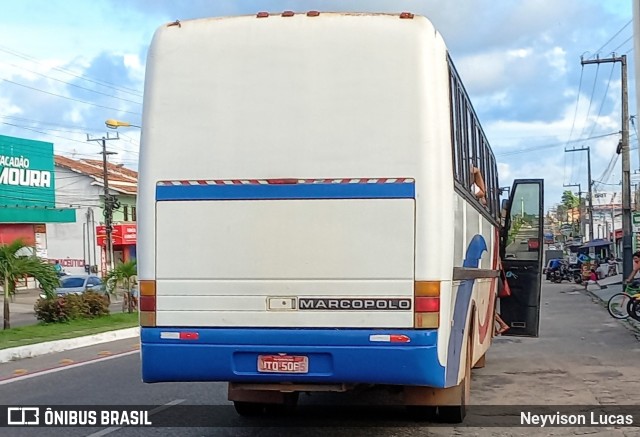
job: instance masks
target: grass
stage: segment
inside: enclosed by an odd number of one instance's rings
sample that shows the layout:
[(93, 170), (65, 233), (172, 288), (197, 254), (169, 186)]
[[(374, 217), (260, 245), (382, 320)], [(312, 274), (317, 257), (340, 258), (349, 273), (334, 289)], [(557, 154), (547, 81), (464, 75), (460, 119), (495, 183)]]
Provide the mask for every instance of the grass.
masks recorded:
[(93, 319), (81, 319), (75, 320), (65, 323), (56, 323), (31, 325), (4, 330), (0, 330), (0, 349), (4, 349), (14, 347), (50, 341), (72, 338), (99, 333), (138, 326), (138, 312), (132, 313), (117, 313), (106, 316)]

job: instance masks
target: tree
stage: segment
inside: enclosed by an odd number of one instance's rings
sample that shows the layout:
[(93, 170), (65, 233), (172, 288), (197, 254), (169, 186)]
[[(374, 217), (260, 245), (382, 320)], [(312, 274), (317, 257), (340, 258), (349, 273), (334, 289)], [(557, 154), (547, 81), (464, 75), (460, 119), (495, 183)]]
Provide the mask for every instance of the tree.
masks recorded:
[(10, 329), (10, 314), (9, 301), (10, 297), (15, 291), (16, 282), (26, 276), (34, 277), (40, 284), (47, 298), (53, 298), (55, 295), (55, 290), (59, 285), (59, 280), (54, 268), (47, 262), (36, 257), (33, 250), (21, 239), (16, 239), (12, 243), (0, 245), (0, 280), (4, 288), (4, 318), (3, 329)]
[(567, 208), (565, 209), (572, 209), (578, 207), (580, 203), (580, 201), (579, 197), (575, 196), (571, 191), (567, 190), (563, 192), (561, 200), (562, 200), (562, 204)]
[(120, 286), (124, 288), (128, 301), (128, 311), (130, 314), (133, 310), (132, 299), (132, 288), (137, 282), (137, 268), (136, 261), (132, 260), (118, 265), (106, 275), (107, 291), (112, 294), (116, 286)]

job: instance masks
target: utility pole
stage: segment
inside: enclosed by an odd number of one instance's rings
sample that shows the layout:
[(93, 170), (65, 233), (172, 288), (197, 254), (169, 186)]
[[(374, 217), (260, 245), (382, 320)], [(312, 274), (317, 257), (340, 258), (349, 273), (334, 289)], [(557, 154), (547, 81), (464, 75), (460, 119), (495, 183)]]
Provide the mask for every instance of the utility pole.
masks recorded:
[(629, 141), (629, 125), (628, 102), (627, 65), (627, 59), (625, 54), (621, 56), (601, 59), (597, 58), (594, 60), (581, 60), (581, 65), (590, 64), (610, 63), (621, 62), (622, 102), (622, 139), (619, 153), (622, 155), (622, 220), (623, 242), (623, 278), (627, 278), (630, 274), (632, 269), (632, 251), (631, 198), (630, 164)]
[(579, 205), (578, 204), (579, 209), (580, 227), (579, 229), (581, 238), (584, 238), (585, 225), (584, 214), (584, 210), (582, 200), (582, 196), (583, 192), (581, 190), (581, 184), (566, 184), (562, 186), (565, 187), (578, 187)]
[(589, 223), (589, 241), (592, 241), (594, 238), (593, 210), (592, 199), (592, 187), (591, 170), (590, 151), (590, 147), (584, 147), (577, 149), (576, 148), (570, 149), (565, 149), (565, 152), (576, 152), (585, 151), (587, 152), (588, 190), (588, 201)]
[(610, 240), (612, 245), (612, 251), (616, 258), (618, 257), (616, 240), (615, 237), (615, 216), (614, 201), (617, 194), (618, 193), (614, 193), (611, 199), (611, 212), (610, 210), (611, 218), (612, 228)]
[(113, 226), (112, 228), (113, 211), (116, 201), (115, 197), (110, 195), (109, 191), (108, 176), (107, 155), (112, 155), (117, 153), (115, 152), (107, 152), (106, 147), (106, 140), (119, 140), (119, 135), (112, 137), (107, 132), (107, 137), (103, 136), (100, 138), (90, 138), (87, 133), (87, 141), (100, 141), (102, 146), (103, 164), (103, 176), (104, 198), (104, 214), (105, 220), (106, 242), (105, 250), (107, 271), (111, 271), (113, 268), (113, 243), (112, 236)]

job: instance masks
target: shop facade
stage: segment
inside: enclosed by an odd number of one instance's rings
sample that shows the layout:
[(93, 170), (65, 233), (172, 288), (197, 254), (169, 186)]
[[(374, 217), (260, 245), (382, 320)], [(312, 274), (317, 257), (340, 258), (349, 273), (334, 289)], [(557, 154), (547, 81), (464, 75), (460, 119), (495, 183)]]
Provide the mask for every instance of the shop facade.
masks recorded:
[(57, 204), (53, 143), (0, 135), (0, 244), (8, 244), (20, 238), (28, 245), (35, 248), (36, 256), (49, 259), (47, 227), (52, 224), (74, 223), (76, 218), (75, 209)]
[[(104, 200), (103, 163), (99, 160), (80, 159), (76, 160), (61, 156), (56, 156), (56, 173), (60, 179), (59, 199), (77, 208), (78, 221), (74, 225), (62, 224), (53, 226), (56, 235), (53, 254), (59, 259), (67, 273), (78, 274), (89, 271), (103, 276), (107, 272), (105, 246), (106, 235), (104, 219)], [(116, 197), (120, 205), (113, 213), (114, 264), (135, 258), (135, 209), (137, 185), (137, 172), (109, 163), (108, 165), (110, 194)]]

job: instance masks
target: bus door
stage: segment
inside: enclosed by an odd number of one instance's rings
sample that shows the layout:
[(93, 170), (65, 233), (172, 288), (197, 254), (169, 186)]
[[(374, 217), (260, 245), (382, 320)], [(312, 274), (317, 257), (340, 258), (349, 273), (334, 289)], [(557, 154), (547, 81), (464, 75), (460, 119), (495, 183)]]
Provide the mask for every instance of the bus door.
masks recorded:
[(538, 337), (539, 330), (542, 262), (542, 246), (544, 220), (543, 199), (543, 180), (539, 179), (514, 180), (507, 206), (503, 210), (504, 225), (501, 236), (500, 254), (510, 295), (500, 298), (500, 316), (510, 328), (503, 335)]

